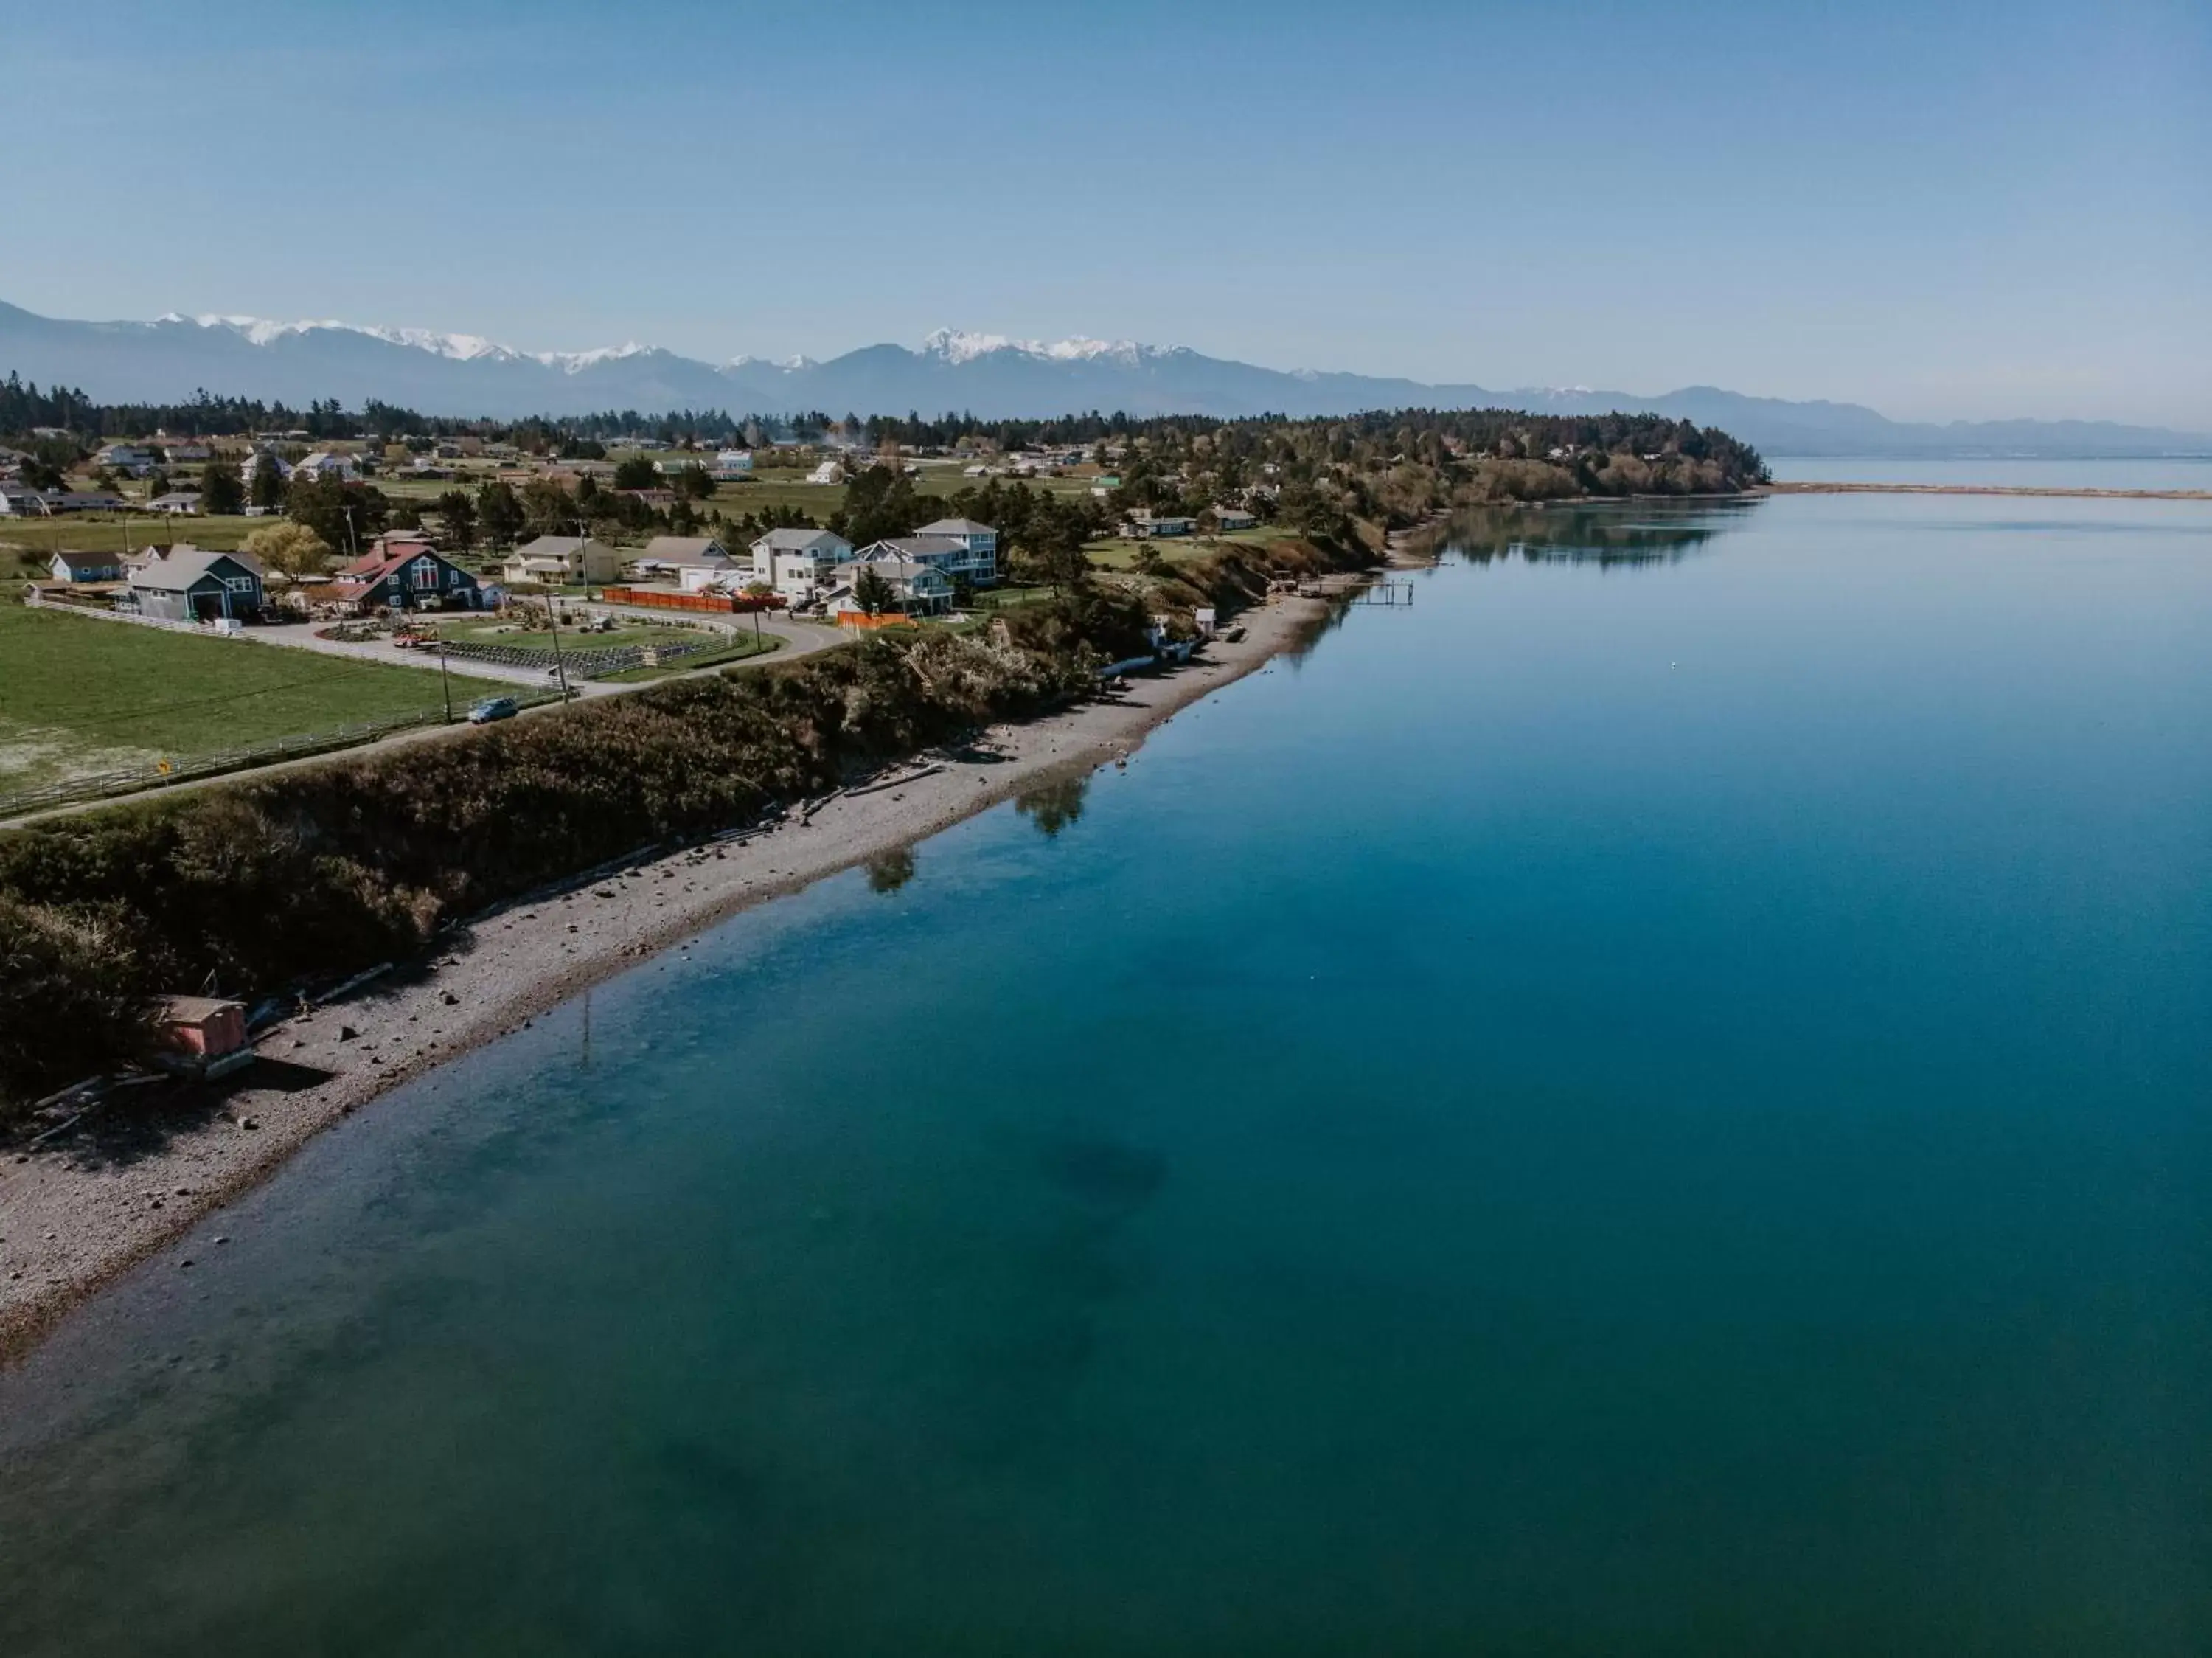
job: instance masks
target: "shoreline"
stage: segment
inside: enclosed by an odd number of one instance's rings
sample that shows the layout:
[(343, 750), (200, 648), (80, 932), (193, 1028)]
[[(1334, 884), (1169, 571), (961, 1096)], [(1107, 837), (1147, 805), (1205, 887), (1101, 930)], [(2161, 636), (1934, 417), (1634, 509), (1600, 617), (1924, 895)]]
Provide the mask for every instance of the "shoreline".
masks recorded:
[(992, 726), (967, 747), (916, 755), (855, 786), (722, 838), (592, 871), (457, 925), (419, 962), (395, 965), (349, 993), (271, 1024), (256, 1036), (259, 1061), (223, 1084), (162, 1085), (153, 1108), (130, 1095), (39, 1147), (14, 1145), (0, 1158), (0, 1366), (23, 1358), (78, 1305), (275, 1173), (308, 1139), (392, 1089), (495, 1039), (574, 996), (745, 910), (921, 840), (1064, 772), (1091, 770), (1129, 752), (1177, 711), (1291, 649), (1327, 613), (1326, 601), (1280, 597), (1239, 613), (1244, 640), (1210, 642), (1201, 660), (1133, 682), (1117, 700), (1086, 702), (1031, 721)]

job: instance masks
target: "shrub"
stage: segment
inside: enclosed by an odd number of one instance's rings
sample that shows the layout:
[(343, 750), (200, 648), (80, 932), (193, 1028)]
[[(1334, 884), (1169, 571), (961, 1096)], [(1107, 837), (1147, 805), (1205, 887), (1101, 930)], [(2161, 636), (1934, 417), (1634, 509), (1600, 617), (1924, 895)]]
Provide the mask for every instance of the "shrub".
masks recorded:
[(141, 1009), (151, 993), (217, 980), (228, 993), (246, 996), (345, 974), (422, 949), (449, 922), (555, 881), (670, 840), (694, 838), (750, 820), (769, 805), (830, 788), (854, 771), (1006, 716), (1030, 713), (1086, 688), (1085, 662), (1143, 649), (1146, 607), (1130, 595), (1084, 592), (1024, 610), (1004, 640), (934, 631), (867, 641), (782, 667), (678, 680), (441, 741), (216, 785), (170, 799), (78, 815), (0, 837), (0, 1094), (25, 1098), (143, 1051)]

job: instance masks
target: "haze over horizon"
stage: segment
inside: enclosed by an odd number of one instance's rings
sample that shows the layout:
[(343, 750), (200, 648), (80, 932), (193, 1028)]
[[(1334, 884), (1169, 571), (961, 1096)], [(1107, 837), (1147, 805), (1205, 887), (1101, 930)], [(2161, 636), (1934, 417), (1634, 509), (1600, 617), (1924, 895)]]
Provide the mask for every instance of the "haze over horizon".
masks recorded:
[[(1650, 393), (1705, 383), (1756, 395), (1864, 403), (1898, 420), (2087, 418), (2212, 430), (2211, 15), (2162, 0), (1954, 9), (1707, 8), (1693, 23), (1605, 5), (1557, 15), (1416, 8), (1373, 28), (1313, 7), (1222, 8), (1100, 21), (983, 7), (954, 20), (863, 5), (824, 16), (731, 15), (679, 0), (629, 31), (568, 0), (452, 11), (401, 0), (314, 30), (268, 0), (195, 14), (120, 0), (96, 34), (58, 13), (23, 17), (10, 32), (16, 76), (0, 125), (16, 154), (80, 159), (18, 172), (14, 222), (48, 228), (0, 244), (0, 297), (45, 315), (107, 320), (206, 313), (346, 321), (479, 335), (531, 351), (650, 344), (697, 358), (824, 357), (949, 326), (1020, 338), (1125, 338), (1264, 365), (1507, 387), (1581, 385)], [(88, 189), (84, 164), (145, 158), (145, 184)]]

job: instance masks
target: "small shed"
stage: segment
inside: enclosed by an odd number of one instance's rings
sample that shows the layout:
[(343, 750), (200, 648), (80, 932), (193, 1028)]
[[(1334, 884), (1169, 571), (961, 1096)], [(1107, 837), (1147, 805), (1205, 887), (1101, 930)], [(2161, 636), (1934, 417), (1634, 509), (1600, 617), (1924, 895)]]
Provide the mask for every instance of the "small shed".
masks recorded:
[(155, 1062), (163, 1069), (195, 1078), (208, 1079), (229, 1074), (251, 1063), (255, 1056), (248, 1039), (245, 1005), (240, 1002), (208, 997), (173, 996), (161, 998), (157, 1013), (162, 1039)]

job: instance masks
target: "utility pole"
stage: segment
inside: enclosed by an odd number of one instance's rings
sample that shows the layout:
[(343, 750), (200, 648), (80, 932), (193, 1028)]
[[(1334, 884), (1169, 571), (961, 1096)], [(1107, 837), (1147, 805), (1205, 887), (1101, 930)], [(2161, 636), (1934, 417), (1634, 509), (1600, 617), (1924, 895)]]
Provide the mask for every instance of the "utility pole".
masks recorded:
[(438, 655), (441, 668), (441, 689), (444, 703), (444, 723), (451, 723), (453, 716), (446, 643), (441, 636), (438, 641)]

